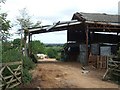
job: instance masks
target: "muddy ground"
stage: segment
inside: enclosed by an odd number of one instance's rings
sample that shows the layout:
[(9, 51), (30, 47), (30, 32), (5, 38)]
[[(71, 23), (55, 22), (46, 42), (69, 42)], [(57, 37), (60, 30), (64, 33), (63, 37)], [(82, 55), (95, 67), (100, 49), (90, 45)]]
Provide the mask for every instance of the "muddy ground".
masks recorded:
[(33, 76), (32, 78), (33, 78), (32, 82), (30, 84), (24, 85), (21, 87), (34, 88), (38, 87), (43, 88), (118, 88), (118, 85), (110, 81), (102, 81), (102, 78), (105, 72), (105, 70), (101, 69), (98, 70), (91, 66), (87, 67), (84, 68), (87, 70), (83, 70), (81, 67), (80, 63), (76, 62), (63, 62), (57, 61), (54, 59), (47, 59), (45, 60), (40, 60), (35, 69), (31, 71), (31, 72)]

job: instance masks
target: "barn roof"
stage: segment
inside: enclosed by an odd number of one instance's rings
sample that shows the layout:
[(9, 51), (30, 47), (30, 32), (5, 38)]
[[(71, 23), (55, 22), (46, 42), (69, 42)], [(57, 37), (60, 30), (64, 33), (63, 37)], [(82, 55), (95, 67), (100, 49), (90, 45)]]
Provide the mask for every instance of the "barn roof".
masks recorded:
[(104, 13), (84, 13), (82, 12), (78, 13), (78, 12), (74, 14), (72, 19), (76, 19), (80, 21), (89, 21), (100, 22), (113, 23), (120, 23), (119, 16), (120, 18), (120, 15), (112, 15)]
[(97, 32), (116, 32), (120, 33), (120, 26), (119, 15), (110, 15), (103, 13), (84, 13), (82, 12), (78, 13), (78, 12), (74, 14), (71, 21), (67, 21), (63, 22), (60, 21), (52, 25), (50, 25), (39, 27), (33, 28), (29, 28), (29, 33), (33, 34), (44, 33), (49, 32), (60, 31), (67, 30), (72, 27), (82, 27), (84, 23), (84, 20), (87, 25), (88, 25), (89, 29)]

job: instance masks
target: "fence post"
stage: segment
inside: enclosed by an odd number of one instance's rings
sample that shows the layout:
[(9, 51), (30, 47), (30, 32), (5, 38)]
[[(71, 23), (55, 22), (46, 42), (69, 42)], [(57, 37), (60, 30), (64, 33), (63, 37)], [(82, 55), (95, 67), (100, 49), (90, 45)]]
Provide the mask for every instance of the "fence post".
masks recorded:
[(21, 81), (23, 84), (23, 59), (21, 59), (22, 62), (21, 67)]

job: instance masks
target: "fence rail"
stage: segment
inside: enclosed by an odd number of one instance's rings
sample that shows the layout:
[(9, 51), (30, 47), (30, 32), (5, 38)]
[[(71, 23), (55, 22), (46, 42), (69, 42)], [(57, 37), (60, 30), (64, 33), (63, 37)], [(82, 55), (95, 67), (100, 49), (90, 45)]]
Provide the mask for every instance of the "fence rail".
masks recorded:
[(0, 81), (1, 83), (0, 88), (4, 89), (11, 88), (12, 88), (20, 84), (21, 84), (22, 80), (22, 61), (18, 61), (20, 62), (14, 62), (4, 63), (0, 63), (2, 66), (0, 69)]

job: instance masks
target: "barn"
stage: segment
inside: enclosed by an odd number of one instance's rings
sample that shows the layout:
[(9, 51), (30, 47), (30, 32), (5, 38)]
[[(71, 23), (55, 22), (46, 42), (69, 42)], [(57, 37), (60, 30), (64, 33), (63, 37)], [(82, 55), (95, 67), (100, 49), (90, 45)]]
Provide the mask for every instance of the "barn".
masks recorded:
[(119, 15), (111, 15), (104, 13), (89, 13), (78, 12), (74, 13), (71, 20), (69, 21), (64, 22), (58, 21), (59, 22), (52, 24), (54, 25), (49, 25), (33, 28), (29, 28), (29, 43), (32, 39), (32, 35), (35, 34), (45, 33), (59, 31), (67, 30), (67, 42), (62, 52), (62, 55), (64, 55), (62, 60), (67, 61), (77, 61), (81, 63), (83, 65), (93, 64), (96, 67), (106, 67), (106, 63), (107, 57), (112, 55), (116, 55), (118, 48), (120, 40), (120, 26)]
[[(102, 64), (106, 64), (107, 55), (108, 56), (115, 55), (117, 54), (118, 46), (118, 45), (120, 41), (120, 34), (119, 36), (120, 30), (120, 25), (119, 16), (117, 15), (109, 15), (104, 13), (100, 14), (102, 13), (78, 13), (78, 12), (73, 15), (72, 20), (76, 20), (82, 22), (81, 24), (69, 27), (69, 28), (67, 31), (67, 45), (65, 48), (67, 55), (67, 56), (66, 60), (77, 61), (81, 62), (83, 65), (94, 64), (96, 68), (97, 66), (99, 67), (100, 65), (97, 65), (97, 63), (102, 62)], [(103, 65), (104, 68), (107, 65)], [(99, 58), (99, 60), (96, 59)]]

